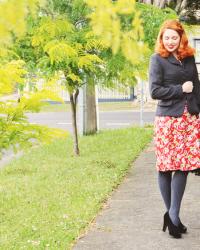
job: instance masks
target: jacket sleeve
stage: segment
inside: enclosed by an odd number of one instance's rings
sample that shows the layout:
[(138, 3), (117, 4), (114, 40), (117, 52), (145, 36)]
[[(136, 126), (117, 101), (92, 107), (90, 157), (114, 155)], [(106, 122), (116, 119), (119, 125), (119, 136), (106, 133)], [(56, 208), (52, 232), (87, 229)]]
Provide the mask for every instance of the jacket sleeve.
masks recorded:
[(194, 84), (194, 94), (195, 94), (198, 106), (200, 107), (200, 83), (198, 74), (197, 67), (195, 62), (195, 58), (193, 56), (194, 70), (193, 82)]
[(152, 98), (152, 99), (165, 100), (173, 99), (182, 98), (184, 94), (182, 90), (182, 85), (180, 84), (164, 86), (163, 73), (164, 68), (163, 70), (161, 63), (160, 63), (156, 54), (154, 54), (151, 58), (150, 62), (149, 75), (150, 94)]

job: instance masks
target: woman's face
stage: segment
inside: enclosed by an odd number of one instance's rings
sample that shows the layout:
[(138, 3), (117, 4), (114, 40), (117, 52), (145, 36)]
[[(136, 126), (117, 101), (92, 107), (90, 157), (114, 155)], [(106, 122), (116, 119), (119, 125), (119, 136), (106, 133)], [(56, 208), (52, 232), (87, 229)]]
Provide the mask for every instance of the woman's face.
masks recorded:
[(163, 39), (162, 37), (163, 44), (166, 50), (171, 53), (175, 52), (178, 48), (180, 43), (180, 37), (178, 33), (174, 30), (170, 29), (166, 29), (163, 34)]

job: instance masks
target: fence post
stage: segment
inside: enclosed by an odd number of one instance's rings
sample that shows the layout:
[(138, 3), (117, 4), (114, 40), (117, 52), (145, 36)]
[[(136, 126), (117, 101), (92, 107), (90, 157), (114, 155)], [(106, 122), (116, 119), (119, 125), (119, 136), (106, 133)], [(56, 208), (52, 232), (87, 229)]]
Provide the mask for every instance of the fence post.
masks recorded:
[(99, 131), (99, 109), (98, 94), (98, 87), (99, 86), (95, 85), (95, 90), (96, 104), (96, 119), (97, 127), (97, 131)]
[(80, 135), (83, 135), (84, 134), (85, 126), (85, 117), (86, 107), (86, 103), (85, 99), (86, 92), (85, 87), (86, 89), (86, 84), (84, 83), (79, 90), (78, 101), (78, 131)]
[(144, 111), (144, 81), (140, 79), (140, 127), (144, 127), (143, 115)]

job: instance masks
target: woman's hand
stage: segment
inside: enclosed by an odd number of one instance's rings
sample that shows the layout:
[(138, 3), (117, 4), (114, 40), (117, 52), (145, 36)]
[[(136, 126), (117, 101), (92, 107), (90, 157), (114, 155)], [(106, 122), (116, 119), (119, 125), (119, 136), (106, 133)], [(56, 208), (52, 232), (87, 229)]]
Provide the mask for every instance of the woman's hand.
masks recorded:
[(193, 89), (193, 82), (191, 81), (186, 81), (188, 82), (184, 82), (184, 84), (182, 86), (183, 92), (187, 93), (191, 93)]

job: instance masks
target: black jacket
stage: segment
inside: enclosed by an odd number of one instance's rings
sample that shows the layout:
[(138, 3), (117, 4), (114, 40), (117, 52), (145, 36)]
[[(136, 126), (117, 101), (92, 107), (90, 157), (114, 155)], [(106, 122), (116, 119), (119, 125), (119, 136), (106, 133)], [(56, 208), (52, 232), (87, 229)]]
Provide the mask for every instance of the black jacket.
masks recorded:
[[(187, 101), (188, 113), (197, 115), (200, 111), (200, 83), (196, 66), (194, 56), (187, 57), (182, 60), (181, 63), (171, 54), (169, 57), (165, 58), (162, 57), (158, 54), (154, 54), (151, 56), (149, 73), (150, 93), (152, 98), (159, 100), (157, 106), (156, 115), (161, 116), (167, 116), (180, 117), (183, 113), (185, 105)], [(183, 93), (182, 88), (182, 84), (187, 81), (192, 81), (194, 86), (192, 93)]]

